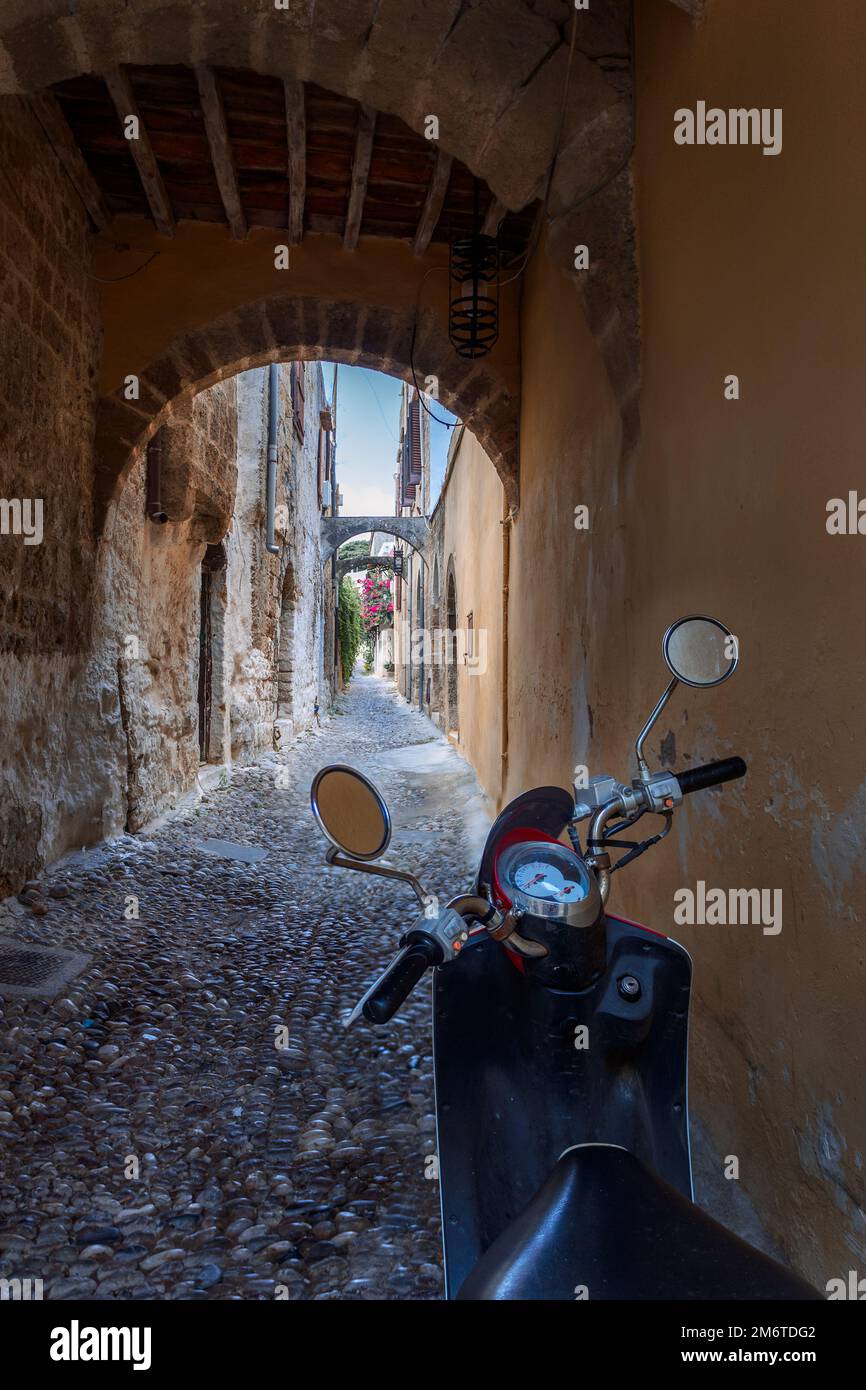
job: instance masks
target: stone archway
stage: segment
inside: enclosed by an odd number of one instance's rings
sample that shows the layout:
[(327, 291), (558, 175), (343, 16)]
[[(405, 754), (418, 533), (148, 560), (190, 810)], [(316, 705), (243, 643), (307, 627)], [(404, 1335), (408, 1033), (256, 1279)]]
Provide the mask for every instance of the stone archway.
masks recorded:
[[(237, 373), (277, 360), (328, 360), (369, 367), (424, 385), (428, 376), (436, 377), (436, 396), (466, 424), (485, 449), (501, 477), (511, 507), (518, 508), (518, 457), (519, 395), (513, 375), (489, 360), (471, 364), (455, 356), (443, 325), (433, 311), (421, 311), (416, 331), (414, 309), (308, 296), (282, 295), (263, 298), (177, 336), (161, 355), (133, 374), (137, 398), (127, 399), (129, 387), (122, 385), (100, 398), (97, 417), (96, 519), (98, 528), (135, 455), (172, 413), (199, 391)], [(114, 358), (122, 360), (123, 347), (115, 346)]]
[(320, 523), (322, 560), (325, 564), (340, 547), (355, 536), (371, 533), (382, 533), (392, 535), (406, 542), (424, 559), (424, 551), (429, 533), (428, 521), (423, 517), (372, 516), (350, 517), (324, 517)]
[[(31, 93), (83, 73), (107, 73), (123, 65), (205, 64), (250, 69), (272, 77), (313, 82), (400, 117), (417, 131), (431, 114), (437, 116), (441, 145), (484, 179), (507, 208), (523, 207), (542, 187), (556, 142), (568, 48), (566, 28), (575, 12), (572, 0), (474, 0), (352, 0), (291, 0), (252, 5), (249, 0), (105, 0), (5, 0), (0, 17), (0, 95)], [(588, 187), (597, 177), (598, 161), (618, 153), (629, 118), (621, 82), (609, 80), (605, 60), (622, 49), (631, 0), (595, 0), (581, 16), (581, 41), (572, 57), (574, 97), (566, 114), (562, 153), (581, 152)], [(513, 145), (517, 133), (530, 157), (514, 158)]]
[[(435, 117), (437, 145), (446, 159), (455, 158), (487, 185), (501, 214), (519, 210), (544, 195), (548, 253), (563, 274), (571, 274), (601, 351), (626, 425), (626, 444), (636, 437), (639, 371), (638, 310), (631, 213), (630, 151), (633, 137), (631, 0), (595, 0), (587, 10), (576, 11), (572, 0), (362, 0), (292, 0), (284, 5), (235, 0), (136, 0), (134, 7), (121, 0), (6, 0), (0, 15), (0, 96), (37, 94), (56, 83), (90, 73), (123, 77), (123, 65), (231, 67), (292, 83), (316, 84), (403, 120), (417, 134)], [(502, 442), (517, 417), (515, 402), (495, 401), (497, 416), (486, 440), (478, 423), (489, 382), (477, 375), (467, 386), (474, 410), (465, 414), (465, 395), (444, 384), (442, 401), (460, 398), (464, 416), (506, 478), (517, 471), (516, 445)], [(117, 471), (117, 435), (141, 436), (112, 397), (122, 379), (137, 366), (123, 363), (121, 372), (106, 384), (100, 444), (109, 446), (100, 470), (99, 519)], [(177, 373), (173, 338), (157, 342), (138, 364), (153, 377), (170, 379)], [(519, 352), (504, 373), (507, 393), (517, 397)], [(592, 247), (592, 268), (576, 266), (573, 249), (580, 243)], [(196, 338), (202, 325), (185, 323), (176, 336)], [(672, 0), (695, 15), (701, 0)], [(172, 307), (185, 297), (188, 280), (172, 295)], [(179, 373), (188, 383), (197, 380), (195, 366)], [(397, 371), (405, 375), (406, 354), (396, 353)], [(516, 510), (516, 482), (511, 482), (509, 500)], [(123, 269), (124, 290), (136, 285)]]
[(377, 556), (368, 555), (350, 559), (337, 559), (337, 576), (338, 580), (349, 574), (355, 572), (375, 570), (381, 572), (389, 571), (393, 573), (394, 569), (394, 555), (381, 555)]

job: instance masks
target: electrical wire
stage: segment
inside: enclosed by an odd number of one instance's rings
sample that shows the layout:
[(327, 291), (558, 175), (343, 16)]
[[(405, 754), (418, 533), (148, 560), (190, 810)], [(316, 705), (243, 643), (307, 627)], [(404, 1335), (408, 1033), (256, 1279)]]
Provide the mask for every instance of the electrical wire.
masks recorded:
[[(553, 217), (547, 217), (548, 226), (576, 210), (615, 180), (631, 161), (636, 146), (637, 126), (637, 111), (635, 73), (635, 5), (633, 0), (630, 9), (628, 42), (629, 58), (630, 90), (631, 138), (627, 154), (617, 165), (613, 171), (574, 202)], [(547, 199), (542, 209), (547, 215)]]
[(386, 428), (389, 437), (393, 439), (395, 443), (399, 442), (397, 435), (394, 433), (386, 417), (379, 397), (368, 374), (368, 369), (362, 368), (364, 379), (367, 383), (373, 395)]
[(548, 211), (550, 194), (556, 167), (558, 162), (570, 88), (578, 18), (575, 12), (572, 24), (572, 34), (558, 130), (541, 205), (523, 261), (516, 273), (503, 282), (501, 288), (512, 283), (524, 273), (538, 246), (542, 224), (552, 226), (562, 218), (577, 210), (616, 179), (631, 162), (636, 143), (637, 114), (635, 84), (634, 47), (635, 17), (633, 1), (630, 10), (628, 41), (630, 81), (631, 135), (628, 151), (612, 172), (583, 194), (571, 205), (551, 217)]
[[(31, 116), (40, 129), (45, 139), (52, 151), (61, 169), (77, 196), (86, 214), (91, 217), (86, 202), (81, 192), (65, 162), (61, 157), (56, 145), (37, 110), (30, 102), (25, 102), (26, 106)], [(87, 271), (88, 278), (99, 283), (109, 285), (119, 283), (132, 278), (143, 271), (161, 253), (155, 250), (144, 263), (128, 273), (115, 278), (104, 278)]]
[(132, 271), (118, 277), (112, 278), (104, 278), (88, 272), (89, 278), (99, 283), (109, 285), (116, 284), (132, 278), (143, 271), (155, 259), (161, 254), (159, 251), (154, 251), (144, 263)]
[(461, 422), (456, 419), (452, 422), (446, 421), (432, 412), (426, 403), (418, 383), (414, 360), (414, 354), (420, 311), (420, 304), (423, 287), (430, 275), (438, 271), (446, 271), (446, 266), (434, 266), (427, 270), (419, 283), (416, 299), (409, 356), (411, 373), (419, 401), (426, 412), (433, 420), (448, 429), (453, 429)]

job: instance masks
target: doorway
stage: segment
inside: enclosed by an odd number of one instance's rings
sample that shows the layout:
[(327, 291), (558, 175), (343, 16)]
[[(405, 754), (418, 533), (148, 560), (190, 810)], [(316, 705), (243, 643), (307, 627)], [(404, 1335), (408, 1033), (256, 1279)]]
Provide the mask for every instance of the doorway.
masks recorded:
[(447, 618), (446, 651), (447, 691), (447, 722), (446, 731), (449, 737), (459, 742), (458, 677), (458, 634), (456, 581), (452, 561), (448, 565), (446, 606)]
[(213, 579), (212, 571), (203, 564), (201, 569), (198, 692), (198, 722), (200, 763), (207, 763), (209, 756), (211, 736), (213, 671), (213, 636), (212, 613)]
[(200, 763), (221, 762), (223, 755), (225, 712), (222, 661), (227, 553), (223, 543), (208, 545), (202, 561), (200, 574), (198, 668), (197, 694), (199, 751)]

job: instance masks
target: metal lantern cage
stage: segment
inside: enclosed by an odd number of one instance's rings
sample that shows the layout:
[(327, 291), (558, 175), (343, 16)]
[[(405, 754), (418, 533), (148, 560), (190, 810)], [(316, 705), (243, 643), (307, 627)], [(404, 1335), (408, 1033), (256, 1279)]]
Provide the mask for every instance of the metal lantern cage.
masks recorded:
[(481, 233), (479, 225), (478, 186), (476, 181), (474, 199), (474, 223), (472, 233), (450, 243), (449, 267), (450, 277), (449, 338), (459, 356), (466, 358), (481, 358), (491, 351), (499, 337), (499, 250), (497, 238)]

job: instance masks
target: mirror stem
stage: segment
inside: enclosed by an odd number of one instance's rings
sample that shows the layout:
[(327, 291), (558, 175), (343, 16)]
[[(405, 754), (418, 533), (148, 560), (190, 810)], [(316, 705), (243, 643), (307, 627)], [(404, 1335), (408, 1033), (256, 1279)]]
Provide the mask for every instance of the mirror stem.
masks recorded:
[(668, 702), (673, 692), (679, 683), (678, 679), (674, 676), (660, 698), (638, 736), (635, 747), (639, 775), (642, 781), (648, 781), (652, 775), (643, 755), (643, 747), (648, 736)]
[(330, 847), (326, 853), (326, 860), (330, 865), (399, 880), (406, 882), (411, 886), (417, 897), (421, 906), (426, 909), (432, 900), (417, 878), (407, 871), (403, 871), (383, 864), (357, 860), (341, 854), (337, 847)]

